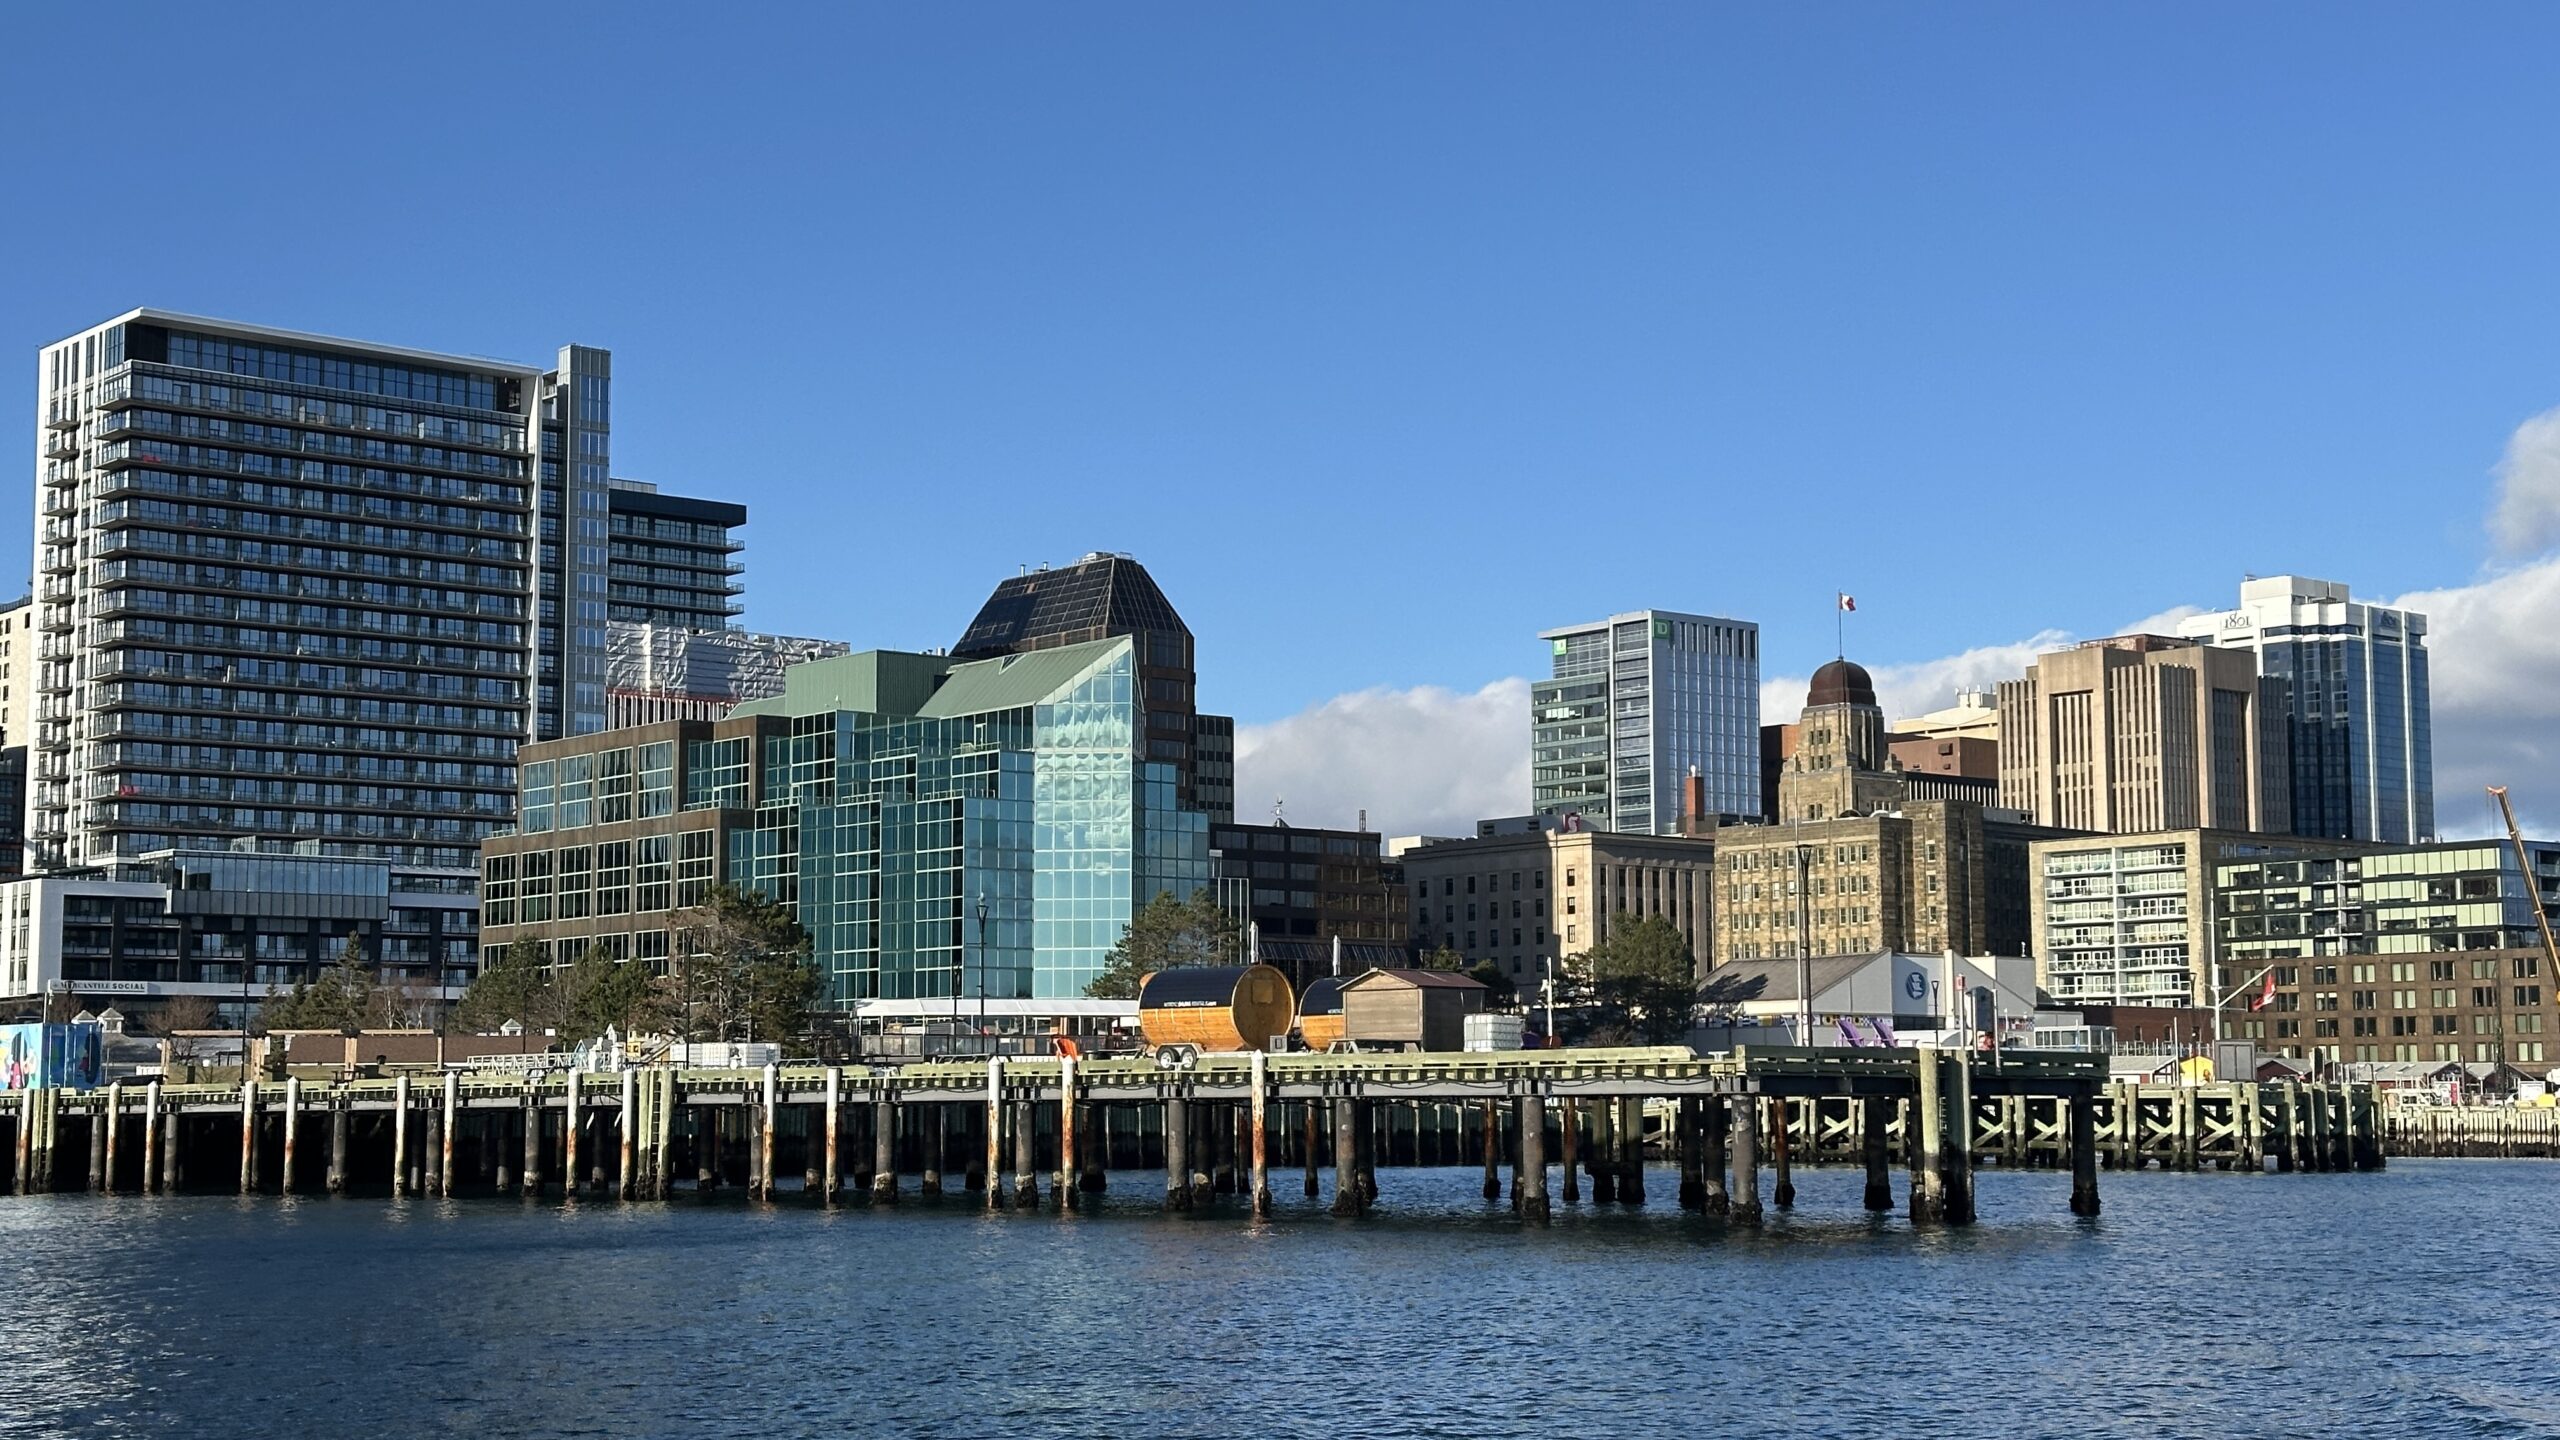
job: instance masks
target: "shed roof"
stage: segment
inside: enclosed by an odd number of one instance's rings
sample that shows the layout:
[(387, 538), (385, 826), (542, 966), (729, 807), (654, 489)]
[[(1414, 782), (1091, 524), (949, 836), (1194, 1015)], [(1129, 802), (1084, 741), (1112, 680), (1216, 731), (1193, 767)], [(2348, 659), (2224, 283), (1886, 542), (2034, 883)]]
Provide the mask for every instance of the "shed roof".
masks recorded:
[(1367, 971), (1342, 982), (1345, 990), (1373, 984), (1402, 983), (1416, 988), (1471, 989), (1481, 990), (1487, 988), (1480, 982), (1457, 972), (1409, 968), (1380, 968)]

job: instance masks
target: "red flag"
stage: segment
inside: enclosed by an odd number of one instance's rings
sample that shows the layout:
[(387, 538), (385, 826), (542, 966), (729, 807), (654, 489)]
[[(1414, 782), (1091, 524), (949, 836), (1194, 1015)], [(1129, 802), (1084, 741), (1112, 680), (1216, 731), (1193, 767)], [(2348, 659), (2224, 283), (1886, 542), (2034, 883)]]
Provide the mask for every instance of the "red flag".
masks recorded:
[(2267, 975), (2259, 994), (2251, 998), (2247, 1008), (2253, 1012), (2263, 1010), (2272, 1005), (2276, 994), (2276, 984), (2271, 970)]

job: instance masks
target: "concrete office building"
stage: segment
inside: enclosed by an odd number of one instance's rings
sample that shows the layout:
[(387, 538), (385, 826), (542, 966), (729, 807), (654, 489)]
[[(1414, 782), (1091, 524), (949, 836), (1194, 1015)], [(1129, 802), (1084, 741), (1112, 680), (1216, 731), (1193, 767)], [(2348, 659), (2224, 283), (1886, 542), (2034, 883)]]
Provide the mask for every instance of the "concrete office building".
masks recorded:
[(40, 352), (34, 705), (28, 829), (42, 865), (85, 866), (239, 836), (315, 843), (330, 854), (373, 855), (423, 867), (468, 867), (477, 839), (513, 814), (515, 749), (529, 737), (601, 727), (610, 578), (610, 356), (567, 346), (552, 369), (137, 309)]
[(2252, 651), (2263, 674), (2284, 680), (2290, 761), (2290, 830), (2301, 835), (2401, 843), (2427, 841), (2435, 837), (2427, 618), (2414, 612), (2354, 602), (2343, 584), (2293, 575), (2244, 581), (2237, 609), (2195, 616), (2180, 624), (2180, 633), (2210, 646)]
[(958, 660), (984, 659), (1127, 636), (1137, 640), (1138, 672), (1147, 727), (1142, 746), (1147, 759), (1174, 767), (1180, 804), (1222, 822), (1234, 819), (1234, 724), (1232, 718), (1197, 711), (1193, 635), (1145, 567), (1126, 554), (1091, 552), (1065, 568), (1041, 566), (999, 583), (950, 652)]
[(1541, 633), (1550, 650), (1552, 677), (1532, 684), (1532, 811), (1545, 818), (1577, 817), (1584, 830), (1677, 834), (1685, 781), (1692, 773), (1705, 780), (1705, 801), (1711, 813), (1743, 817), (1761, 813), (1758, 629), (1750, 622), (1649, 609)]
[(2042, 656), (2023, 678), (2000, 685), (2000, 803), (2037, 823), (2083, 831), (2130, 833), (2199, 828), (2288, 832), (2290, 793), (2282, 680), (2261, 680), (2253, 656), (2162, 636), (2138, 635), (2099, 640)]
[(1524, 996), (1532, 996), (1549, 963), (1580, 954), (1608, 938), (1615, 917), (1662, 916), (1681, 931), (1703, 970), (1713, 937), (1712, 885), (1715, 842), (1707, 839), (1612, 832), (1552, 830), (1428, 842), (1401, 851), (1416, 949), (1426, 953), (1446, 946), (1471, 962), (1493, 962)]

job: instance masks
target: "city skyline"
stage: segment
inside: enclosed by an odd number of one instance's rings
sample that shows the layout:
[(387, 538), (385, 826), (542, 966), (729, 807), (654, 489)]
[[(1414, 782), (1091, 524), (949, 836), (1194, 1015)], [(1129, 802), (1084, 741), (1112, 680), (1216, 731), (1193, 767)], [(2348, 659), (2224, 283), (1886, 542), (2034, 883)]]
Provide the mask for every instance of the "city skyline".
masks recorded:
[[(2140, 18), (2017, 15), (1972, 28), (1893, 14), (1829, 21), (1670, 12), (1490, 25), (1419, 7), (1363, 16), (859, 17), (819, 20), (791, 53), (842, 55), (844, 84), (764, 84), (778, 35), (749, 24), (684, 38), (640, 28), (574, 36), (593, 66), (531, 72), (586, 164), (435, 189), (455, 146), (517, 144), (510, 66), (458, 30), (406, 36), (361, 77), (324, 62), (363, 32), (251, 36), (185, 19), (110, 41), (138, 63), (293, 70), (339, 123), (296, 134), (313, 168), (440, 200), (382, 231), (364, 205), (306, 214), (296, 226), (13, 231), (0, 331), (28, 351), (138, 303), (473, 353), (541, 357), (570, 335), (616, 351), (616, 455), (636, 478), (749, 506), (755, 630), (925, 648), (995, 575), (1104, 548), (1139, 554), (1217, 645), (1201, 680), (1239, 719), (1240, 811), (1438, 825), (1451, 787), (1397, 782), (1427, 756), (1483, 761), (1519, 733), (1539, 627), (1657, 604), (1757, 621), (1767, 641), (1762, 680), (1783, 708), (1832, 649), (1832, 594), (1857, 593), (1848, 649), (1916, 709), (2020, 670), (2036, 639), (2098, 637), (2163, 610), (2224, 607), (2243, 573), (2325, 574), (2436, 619), (2440, 830), (2478, 830), (2480, 783), (2511, 783), (2528, 815), (2551, 815), (2560, 769), (2535, 737), (2560, 717), (2560, 643), (2522, 620), (2560, 603), (2560, 384), (2544, 350), (2560, 302), (2499, 279), (2534, 272), (2539, 194), (2512, 186), (2551, 110), (2526, 59), (2554, 19), (2526, 8), (2473, 12), (2422, 32), (2329, 15), (2323, 74), (2355, 78), (2370, 105), (2270, 104), (2302, 29), (2288, 11), (2231, 17), (2208, 48)], [(34, 193), (82, 111), (69, 71), (33, 59), (110, 44), (96, 16), (45, 11), (2, 70), (22, 108), (0, 174)], [(1580, 493), (1698, 517), (1689, 537), (1655, 517), (1625, 554), (1541, 550), (1521, 518)], [(528, 210), (591, 212), (575, 265), (480, 265), (476, 239)], [(150, 88), (122, 103), (185, 176), (219, 175), (220, 142), (181, 90)], [(635, 116), (621, 94), (681, 64), (702, 107)], [(2122, 565), (2091, 564), (2084, 539), (2128, 524), (2163, 540)], [(732, 391), (738, 364), (758, 365), (756, 422), (686, 398)], [(443, 144), (382, 147), (373, 137), (420, 110), (442, 116)], [(695, 204), (654, 203), (670, 166), (700, 178)], [(958, 46), (977, 57), (969, 86), (928, 85)], [(0, 545), (28, 547), (26, 506), (0, 506)], [(1374, 775), (1324, 760), (1350, 743), (1379, 753)], [(970, 525), (940, 529), (951, 496), (969, 497)], [(1315, 604), (1267, 604), (1283, 575)], [(0, 445), (34, 442), (1, 406)], [(538, 20), (527, 53), (571, 40)], [(1908, 563), (1931, 540), (1954, 563)]]

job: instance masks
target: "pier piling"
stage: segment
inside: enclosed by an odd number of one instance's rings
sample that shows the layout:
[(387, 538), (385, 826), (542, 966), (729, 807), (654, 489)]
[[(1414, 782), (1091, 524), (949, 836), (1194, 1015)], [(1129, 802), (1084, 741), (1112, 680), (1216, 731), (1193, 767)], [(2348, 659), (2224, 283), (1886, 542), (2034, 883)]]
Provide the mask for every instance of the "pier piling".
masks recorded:
[(2085, 1092), (2072, 1095), (2067, 1099), (2068, 1137), (2072, 1175), (2070, 1212), (2079, 1216), (2095, 1216), (2100, 1213), (2094, 1097)]
[(301, 1103), (299, 1078), (288, 1076), (286, 1083), (284, 1113), (282, 1119), (280, 1193), (289, 1194), (294, 1192), (296, 1154)]
[(162, 1083), (155, 1077), (146, 1087), (142, 1159), (143, 1165), (142, 1192), (148, 1194), (161, 1190), (163, 1173), (160, 1152), (161, 1133), (167, 1124), (162, 1117)]
[(1273, 1212), (1273, 1198), (1269, 1184), (1268, 1164), (1269, 1158), (1267, 1055), (1258, 1050), (1252, 1053), (1250, 1064), (1251, 1091), (1248, 1104), (1249, 1166), (1248, 1178), (1251, 1212), (1255, 1217), (1266, 1218)]
[(1732, 1180), (1729, 1198), (1729, 1214), (1735, 1222), (1757, 1225), (1762, 1219), (1762, 1204), (1759, 1191), (1758, 1105), (1752, 1096), (1740, 1096), (1730, 1106), (1730, 1139)]
[(1535, 1094), (1520, 1098), (1518, 1123), (1520, 1210), (1523, 1218), (1531, 1223), (1546, 1224), (1552, 1218), (1547, 1190), (1545, 1152), (1545, 1101)]
[(1358, 1122), (1354, 1101), (1339, 1098), (1334, 1103), (1332, 1122), (1334, 1156), (1333, 1161), (1335, 1193), (1330, 1212), (1336, 1217), (1351, 1218), (1361, 1215), (1367, 1209), (1359, 1174), (1358, 1142), (1357, 1135)]
[(1916, 1223), (1936, 1222), (1944, 1217), (1942, 1157), (1944, 1120), (1941, 1067), (1937, 1047), (1923, 1046), (1916, 1049), (1917, 1093), (1913, 1114), (1917, 1122), (1917, 1144), (1912, 1157), (1912, 1181), (1910, 1189), (1910, 1218)]
[(872, 1119), (873, 1169), (870, 1194), (873, 1202), (880, 1205), (895, 1205), (898, 1199), (897, 1160), (896, 1148), (898, 1107), (890, 1099), (882, 1098), (874, 1102)]
[(1193, 1202), (1189, 1151), (1190, 1127), (1187, 1103), (1179, 1094), (1167, 1096), (1164, 1103), (1165, 1125), (1166, 1210), (1189, 1211)]
[(1889, 1118), (1893, 1102), (1886, 1098), (1870, 1096), (1860, 1100), (1860, 1136), (1865, 1175), (1863, 1207), (1870, 1212), (1890, 1212), (1894, 1206), (1891, 1186), (1888, 1141)]
[(240, 1093), (240, 1110), (242, 1137), (239, 1184), (239, 1193), (244, 1195), (256, 1193), (256, 1150), (257, 1104), (256, 1082), (252, 1079), (243, 1079)]
[(395, 1079), (391, 1168), (392, 1193), (397, 1197), (406, 1194), (410, 1188), (409, 1171), (409, 1125), (411, 1105), (411, 1081), (409, 1075), (401, 1074)]
[(1728, 1102), (1723, 1096), (1707, 1096), (1698, 1101), (1699, 1119), (1697, 1138), (1701, 1187), (1701, 1210), (1706, 1214), (1720, 1217), (1729, 1215), (1731, 1206), (1727, 1177), (1727, 1149), (1730, 1119)]
[(348, 1149), (350, 1114), (344, 1102), (331, 1104), (329, 1111), (329, 1154), (325, 1184), (327, 1194), (343, 1194), (347, 1188), (348, 1170)]
[(1568, 1100), (1560, 1103), (1558, 1109), (1562, 1201), (1568, 1205), (1578, 1204), (1582, 1195), (1578, 1174), (1578, 1133), (1581, 1121), (1581, 1105)]
[(1771, 1102), (1773, 1129), (1775, 1176), (1772, 1199), (1777, 1209), (1788, 1210), (1794, 1208), (1796, 1189), (1792, 1176), (1792, 1106), (1788, 1098), (1780, 1097)]

